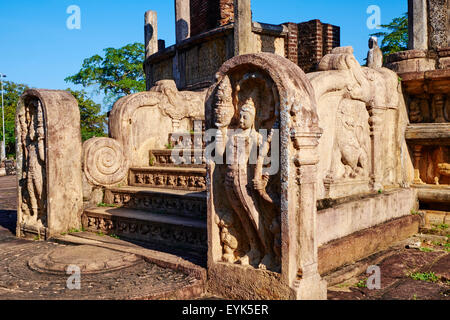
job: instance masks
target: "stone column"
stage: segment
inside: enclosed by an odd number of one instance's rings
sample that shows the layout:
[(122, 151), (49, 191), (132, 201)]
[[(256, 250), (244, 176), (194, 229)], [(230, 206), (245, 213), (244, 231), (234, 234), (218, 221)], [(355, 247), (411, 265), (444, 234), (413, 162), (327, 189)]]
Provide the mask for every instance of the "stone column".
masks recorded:
[(383, 175), (381, 163), (381, 159), (383, 158), (383, 143), (382, 139), (383, 131), (382, 123), (385, 110), (383, 107), (372, 107), (369, 111), (370, 118), (369, 120), (370, 124), (372, 153), (371, 157), (372, 171), (371, 177), (372, 181), (372, 191), (378, 191), (383, 188), (382, 183)]
[(251, 0), (234, 0), (234, 14), (235, 18), (234, 29), (234, 55), (236, 56), (244, 54), (248, 54), (253, 52), (253, 40), (252, 25)]
[(422, 155), (422, 145), (415, 145), (414, 148), (414, 179), (413, 183), (416, 184), (424, 184), (420, 177), (420, 162)]
[(295, 161), (294, 163), (297, 169), (297, 181), (299, 192), (297, 220), (298, 227), (297, 234), (298, 251), (297, 274), (291, 274), (290, 277), (294, 277), (293, 286), (296, 292), (296, 298), (299, 300), (311, 299), (320, 300), (326, 300), (327, 296), (327, 285), (326, 281), (322, 280), (318, 271), (317, 208), (317, 165), (319, 161), (319, 156), (317, 148), (321, 132), (295, 132), (292, 137), (296, 151)]
[(175, 0), (175, 5), (176, 27), (176, 44), (190, 37), (190, 0)]
[(145, 43), (146, 59), (158, 51), (157, 27), (157, 12), (149, 10), (145, 14)]
[(427, 0), (408, 0), (408, 6), (409, 36), (409, 40), (408, 49), (413, 50), (413, 49), (428, 50), (428, 41), (427, 4)]

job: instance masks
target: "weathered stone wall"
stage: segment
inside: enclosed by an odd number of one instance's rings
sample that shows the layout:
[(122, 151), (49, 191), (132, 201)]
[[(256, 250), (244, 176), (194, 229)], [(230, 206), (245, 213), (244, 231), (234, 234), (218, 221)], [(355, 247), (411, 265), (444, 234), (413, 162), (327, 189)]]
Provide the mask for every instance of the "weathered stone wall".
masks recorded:
[(222, 36), (202, 43), (182, 51), (180, 58), (186, 61), (183, 63), (184, 69), (179, 70), (185, 75), (185, 84), (187, 87), (201, 83), (210, 83), (213, 81), (213, 77), (215, 73), (220, 67), (229, 57), (227, 54), (227, 40), (226, 36)]
[(281, 56), (285, 57), (285, 38), (283, 37), (279, 37), (271, 35), (260, 34), (256, 34), (255, 37), (256, 38), (255, 45), (255, 52), (261, 52), (274, 53)]
[[(288, 23), (279, 25), (251, 22), (251, 12), (250, 7), (246, 7), (245, 13), (246, 22), (241, 28), (243, 33), (238, 38), (243, 40), (241, 50), (235, 38), (236, 26), (234, 22), (234, 0), (190, 0), (190, 33), (188, 38), (181, 37), (177, 38), (177, 44), (160, 50), (146, 59), (144, 66), (148, 91), (158, 80), (173, 79), (180, 90), (188, 89), (195, 90), (208, 87), (214, 80), (215, 72), (225, 61), (238, 54), (265, 52), (278, 54), (297, 64), (306, 72), (314, 71), (320, 59), (334, 48), (340, 45), (340, 28), (314, 20), (302, 24)], [(178, 26), (177, 33), (187, 33), (186, 29), (182, 32), (183, 26)], [(248, 28), (253, 29), (248, 34)]]
[[(178, 87), (182, 89), (196, 90), (208, 87), (214, 80), (215, 74), (221, 65), (227, 60), (233, 57), (234, 53), (234, 44), (233, 25), (229, 25), (186, 40), (183, 43), (167, 48), (163, 51), (157, 53), (145, 62), (145, 66), (148, 90), (159, 80), (170, 79), (176, 80)], [(287, 31), (286, 27), (253, 23), (253, 30), (254, 40), (252, 43), (254, 52), (263, 52), (274, 53), (284, 57), (285, 55), (285, 46)]]
[(416, 209), (417, 205), (417, 191), (408, 187), (407, 189), (394, 189), (381, 194), (363, 195), (355, 197), (342, 198), (341, 200), (328, 205), (328, 208), (322, 208), (318, 212), (318, 237), (319, 247), (331, 241), (342, 238), (364, 229), (370, 228), (391, 220), (410, 214), (410, 209)]
[(168, 59), (164, 59), (152, 65), (152, 76), (150, 88), (152, 86), (158, 81), (166, 79), (173, 79), (173, 59), (169, 58)]
[(448, 1), (447, 4), (447, 46), (449, 46), (450, 48), (450, 1)]
[(298, 65), (299, 61), (299, 41), (298, 36), (299, 28), (297, 24), (293, 23), (287, 23), (283, 24), (288, 28), (288, 33), (287, 38), (285, 41), (285, 57), (291, 61)]

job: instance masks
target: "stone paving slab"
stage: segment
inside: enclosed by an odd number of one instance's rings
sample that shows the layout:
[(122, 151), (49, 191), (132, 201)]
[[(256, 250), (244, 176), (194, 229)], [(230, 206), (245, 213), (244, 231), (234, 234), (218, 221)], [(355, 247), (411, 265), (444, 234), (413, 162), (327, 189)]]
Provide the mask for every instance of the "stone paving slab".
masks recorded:
[[(204, 282), (191, 274), (160, 266), (143, 257), (131, 259), (133, 263), (122, 268), (111, 268), (103, 272), (99, 272), (98, 262), (95, 258), (97, 250), (91, 246), (86, 252), (91, 255), (91, 260), (84, 257), (74, 257), (77, 246), (53, 242), (33, 241), (15, 238), (16, 210), (15, 177), (0, 177), (0, 300), (112, 300), (153, 299), (186, 299), (200, 297), (204, 290)], [(71, 265), (71, 261), (76, 263), (80, 261), (94, 269), (95, 273), (81, 273), (81, 290), (71, 290), (67, 288), (67, 281), (70, 275), (60, 272), (66, 263)], [(114, 267), (117, 263), (116, 258), (122, 254), (126, 260), (130, 256), (137, 257), (136, 252), (121, 253), (117, 251), (109, 253), (113, 244), (118, 245), (119, 240), (111, 238), (110, 243), (103, 248), (97, 247), (103, 257), (107, 255), (112, 256), (109, 261)], [(85, 239), (93, 244), (102, 243), (99, 241)], [(131, 245), (128, 246), (136, 251), (137, 246)], [(93, 264), (89, 264), (92, 259)]]

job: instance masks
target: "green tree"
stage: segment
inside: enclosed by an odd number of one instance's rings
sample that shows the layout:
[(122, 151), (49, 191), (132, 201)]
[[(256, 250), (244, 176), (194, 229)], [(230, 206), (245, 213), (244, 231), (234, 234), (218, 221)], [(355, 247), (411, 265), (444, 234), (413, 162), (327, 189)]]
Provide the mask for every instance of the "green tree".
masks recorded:
[(101, 137), (106, 136), (106, 114), (101, 114), (101, 105), (97, 104), (88, 97), (87, 93), (83, 90), (76, 91), (76, 90), (67, 89), (77, 100), (80, 111), (81, 129), (82, 140), (85, 141), (93, 137)]
[[(81, 127), (81, 132), (83, 141), (95, 136), (97, 137), (106, 136), (106, 115), (101, 113), (101, 106), (90, 99), (84, 90), (78, 91), (67, 89), (77, 100), (80, 109)], [(24, 84), (19, 84), (9, 81), (3, 82), (4, 90), (5, 124), (6, 146), (6, 153), (8, 158), (15, 157), (15, 116), (18, 103), (21, 96), (25, 90), (30, 88)], [(0, 126), (0, 140), (3, 140), (3, 131)]]
[(67, 77), (65, 81), (85, 87), (96, 86), (97, 90), (105, 94), (105, 101), (109, 103), (116, 100), (120, 97), (145, 90), (145, 76), (143, 70), (143, 64), (145, 57), (145, 52), (144, 45), (140, 43), (133, 43), (118, 49), (114, 48), (108, 48), (104, 49), (104, 58), (98, 54), (84, 60), (81, 70), (77, 74)]
[[(4, 97), (4, 106), (5, 124), (6, 146), (6, 154), (8, 158), (15, 156), (15, 118), (16, 108), (20, 97), (25, 90), (29, 89), (28, 85), (23, 84), (19, 84), (9, 81), (3, 81)], [(0, 130), (0, 140), (4, 141), (3, 140), (3, 130)]]
[(371, 34), (371, 36), (375, 36), (379, 38), (383, 38), (381, 43), (380, 48), (385, 56), (396, 52), (403, 51), (407, 50), (408, 44), (408, 15), (406, 12), (403, 16), (395, 18), (388, 24), (379, 26), (387, 30), (388, 31), (379, 32)]

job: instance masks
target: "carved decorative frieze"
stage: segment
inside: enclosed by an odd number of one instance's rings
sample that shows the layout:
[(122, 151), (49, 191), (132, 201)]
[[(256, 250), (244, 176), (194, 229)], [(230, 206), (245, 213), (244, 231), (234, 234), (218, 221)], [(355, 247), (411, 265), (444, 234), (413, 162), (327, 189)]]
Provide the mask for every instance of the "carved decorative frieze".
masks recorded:
[(206, 182), (205, 178), (207, 170), (199, 168), (195, 168), (184, 170), (173, 168), (168, 169), (160, 168), (151, 169), (145, 168), (132, 168), (130, 171), (130, 185), (134, 186), (147, 187), (165, 188), (198, 191), (206, 191)]
[(184, 167), (186, 166), (191, 167), (205, 167), (206, 161), (202, 149), (160, 149), (158, 150), (151, 150), (149, 154), (150, 166), (168, 166), (173, 167), (177, 166)]
[(114, 206), (144, 210), (157, 213), (166, 214), (171, 214), (189, 217), (201, 218), (206, 216), (206, 211), (205, 194), (197, 194), (184, 196), (164, 193), (139, 191), (129, 192), (119, 189), (107, 189), (105, 192), (105, 202)]
[(83, 215), (82, 220), (83, 227), (87, 230), (93, 232), (101, 232), (109, 235), (113, 234), (120, 237), (136, 240), (157, 243), (167, 246), (173, 246), (179, 248), (201, 249), (206, 250), (206, 245), (207, 239), (206, 229), (196, 228), (185, 226), (176, 226), (168, 224), (153, 222), (111, 215), (104, 215), (86, 210)]

